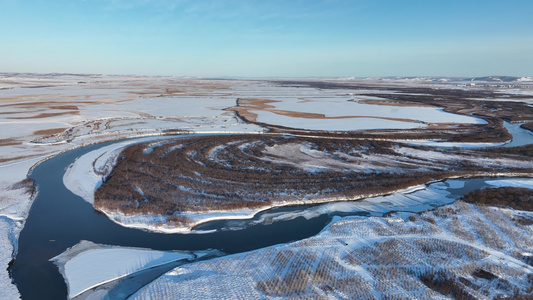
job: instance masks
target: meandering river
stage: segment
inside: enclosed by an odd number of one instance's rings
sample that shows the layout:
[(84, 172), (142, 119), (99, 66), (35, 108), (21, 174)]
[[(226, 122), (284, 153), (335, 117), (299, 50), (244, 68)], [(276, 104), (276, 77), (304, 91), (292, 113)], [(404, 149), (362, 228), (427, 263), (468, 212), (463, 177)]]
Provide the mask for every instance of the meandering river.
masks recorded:
[[(95, 211), (91, 205), (65, 188), (62, 179), (66, 169), (77, 157), (110, 143), (88, 146), (63, 153), (40, 164), (32, 172), (31, 177), (35, 180), (38, 192), (18, 241), (18, 253), (10, 269), (14, 281), (18, 287), (23, 299), (65, 299), (67, 295), (67, 287), (56, 266), (49, 260), (84, 239), (96, 243), (129, 247), (140, 247), (158, 250), (193, 250), (218, 249), (228, 254), (248, 251), (276, 244), (299, 240), (319, 233), (335, 214), (330, 212), (308, 219), (301, 217), (274, 222), (265, 222), (250, 226), (250, 222), (245, 226), (240, 225), (240, 230), (223, 230), (233, 226), (231, 221), (216, 221), (204, 224), (198, 228), (214, 230), (212, 232), (200, 234), (170, 234), (154, 233), (123, 227), (109, 220), (106, 216)], [(470, 191), (487, 186), (484, 178), (464, 179), (464, 187), (456, 188), (450, 186), (446, 189), (450, 194), (451, 201)], [(293, 210), (302, 211), (306, 206), (278, 208), (258, 214), (253, 220), (259, 220), (263, 214), (281, 213)], [(369, 213), (360, 211), (348, 213), (362, 215)]]

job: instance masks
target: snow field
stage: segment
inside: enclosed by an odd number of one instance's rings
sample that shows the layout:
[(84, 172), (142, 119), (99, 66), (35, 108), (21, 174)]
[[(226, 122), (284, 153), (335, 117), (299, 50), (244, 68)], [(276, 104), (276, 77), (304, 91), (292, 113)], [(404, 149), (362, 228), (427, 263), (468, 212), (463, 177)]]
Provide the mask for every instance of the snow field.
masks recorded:
[[(299, 128), (313, 130), (346, 131), (380, 129), (411, 129), (426, 126), (431, 123), (452, 123), (475, 124), (487, 124), (484, 120), (472, 117), (448, 113), (441, 109), (426, 107), (408, 107), (365, 104), (338, 96), (334, 98), (306, 96), (304, 102), (299, 98), (283, 97), (285, 98), (267, 97), (278, 102), (269, 103), (275, 108), (264, 110), (250, 110), (257, 115), (258, 122), (294, 128)], [(324, 114), (326, 118), (310, 118), (297, 116), (298, 112), (314, 114)], [(294, 117), (280, 114), (275, 111), (279, 110), (295, 113)], [(381, 98), (361, 96), (357, 98), (378, 100)]]
[[(402, 297), (422, 299), (449, 299), (439, 292), (439, 283), (449, 287), (452, 294), (465, 293), (479, 299), (491, 299), (498, 296), (512, 296), (518, 294), (530, 294), (533, 283), (533, 268), (523, 261), (523, 253), (531, 254), (533, 247), (531, 243), (532, 225), (522, 226), (513, 222), (513, 211), (489, 207), (478, 207), (474, 205), (459, 202), (452, 205), (420, 214), (409, 214), (406, 219), (398, 214), (386, 218), (372, 217), (353, 217), (337, 218), (316, 236), (296, 242), (187, 265), (176, 268), (140, 290), (132, 299), (144, 299), (148, 298), (171, 299), (178, 297), (188, 299), (221, 299), (227, 296), (254, 299), (286, 297), (297, 298), (372, 298)], [(458, 226), (469, 229), (473, 236), (466, 240), (457, 230)], [(494, 243), (490, 238), (495, 232), (505, 243)]]
[(525, 179), (504, 180), (491, 180), (487, 181), (487, 183), (495, 187), (507, 187), (528, 188), (532, 188), (533, 184), (533, 178), (529, 179), (523, 178)]
[[(14, 249), (14, 245), (16, 245), (16, 236), (15, 231), (21, 230), (20, 226), (14, 225), (12, 220), (3, 216), (0, 216), (0, 260), (2, 261), (9, 262), (12, 257)], [(3, 299), (16, 299), (20, 298), (20, 296), (16, 286), (11, 283), (11, 279), (8, 272), (6, 267), (0, 274), (0, 293)]]
[(194, 258), (194, 254), (177, 252), (167, 252), (151, 250), (130, 248), (125, 248), (101, 245), (97, 245), (87, 241), (83, 241), (58, 256), (51, 259), (59, 268), (67, 283), (69, 298), (73, 298), (87, 290), (100, 285), (117, 279), (138, 271), (161, 265), (178, 260), (190, 260)]

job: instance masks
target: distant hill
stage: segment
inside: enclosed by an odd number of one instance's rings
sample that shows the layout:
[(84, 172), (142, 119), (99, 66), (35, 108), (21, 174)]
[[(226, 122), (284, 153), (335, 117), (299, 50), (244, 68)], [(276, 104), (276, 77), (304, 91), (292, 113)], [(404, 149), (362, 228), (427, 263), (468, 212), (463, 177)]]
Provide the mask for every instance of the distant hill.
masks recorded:
[(471, 81), (495, 82), (504, 82), (508, 83), (517, 82), (532, 81), (533, 83), (533, 77), (526, 77), (506, 76), (486, 76), (484, 77), (480, 77), (472, 78)]

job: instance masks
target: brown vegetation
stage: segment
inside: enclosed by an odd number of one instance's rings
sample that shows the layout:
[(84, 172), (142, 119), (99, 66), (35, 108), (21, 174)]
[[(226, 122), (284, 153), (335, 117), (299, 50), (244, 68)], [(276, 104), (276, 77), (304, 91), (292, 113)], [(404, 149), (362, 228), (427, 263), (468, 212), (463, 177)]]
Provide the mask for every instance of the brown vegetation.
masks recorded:
[(26, 193), (31, 195), (34, 193), (35, 189), (34, 184), (34, 180), (29, 178), (27, 178), (23, 180), (14, 184), (13, 184), (11, 188), (15, 190), (20, 189), (24, 189)]
[(454, 299), (470, 299), (474, 300), (478, 298), (471, 294), (468, 290), (464, 283), (461, 282), (458, 277), (445, 271), (438, 271), (435, 273), (422, 275), (420, 279), (427, 287), (441, 294), (446, 296), (450, 296)]
[(53, 128), (51, 129), (39, 130), (34, 132), (33, 134), (36, 135), (52, 135), (54, 134), (61, 133), (67, 129), (69, 128)]
[(47, 118), (59, 116), (68, 115), (75, 115), (79, 114), (79, 111), (65, 111), (67, 112), (49, 113), (42, 113), (35, 115), (31, 116), (19, 117), (11, 117), (8, 119), (34, 119)]
[(485, 149), (485, 152), (489, 153), (498, 154), (510, 154), (523, 156), (525, 160), (526, 159), (531, 160), (531, 157), (533, 157), (533, 144), (528, 145), (515, 147), (505, 147), (489, 148)]
[(484, 205), (501, 207), (506, 208), (512, 208), (518, 210), (533, 211), (533, 190), (525, 188), (503, 187), (498, 188), (490, 188), (474, 191), (464, 195), (461, 200), (479, 205)]
[(79, 110), (77, 106), (73, 105), (59, 105), (55, 106), (51, 106), (50, 108), (52, 109), (65, 110)]
[[(200, 211), (210, 209), (221, 210), (263, 207), (270, 205), (274, 201), (281, 202), (298, 200), (306, 196), (313, 198), (338, 197), (351, 198), (366, 194), (381, 193), (385, 190), (397, 189), (422, 183), (435, 177), (441, 178), (449, 173), (434, 174), (422, 172), (415, 172), (399, 176), (393, 173), (376, 173), (331, 171), (313, 172), (285, 164), (278, 164), (263, 160), (264, 147), (300, 141), (283, 137), (259, 137), (253, 136), (216, 136), (198, 137), (180, 140), (157, 147), (149, 155), (143, 152), (150, 145), (144, 144), (134, 145), (123, 151), (122, 157), (104, 183), (95, 193), (95, 207), (118, 210), (128, 214), (142, 212), (170, 215), (182, 211)], [(388, 143), (342, 141), (337, 145), (323, 139), (311, 140), (316, 148), (333, 152), (343, 147), (351, 149), (355, 155), (360, 155), (362, 148), (367, 153), (377, 152), (382, 153), (390, 152)]]
[(533, 132), (533, 122), (527, 122), (529, 123), (525, 123), (520, 126), (522, 128)]
[(41, 156), (40, 154), (36, 154), (32, 155), (18, 156), (6, 158), (0, 158), (0, 163), (2, 163), (14, 161), (26, 159), (29, 159)]
[(360, 103), (375, 105), (393, 106), (408, 107), (434, 107), (434, 106), (418, 102), (402, 101), (395, 101), (386, 99), (380, 100), (366, 99), (362, 99), (357, 101)]
[[(179, 215), (183, 212), (194, 212), (210, 210), (228, 210), (244, 208), (262, 208), (278, 204), (332, 201), (331, 199), (350, 200), (374, 194), (380, 194), (454, 176), (480, 173), (503, 172), (531, 172), (528, 168), (517, 169), (504, 166), (487, 166), (476, 164), (472, 160), (459, 161), (455, 160), (433, 161), (405, 156), (394, 151), (398, 144), (389, 142), (317, 138), (305, 138), (269, 135), (218, 135), (214, 136), (199, 136), (167, 141), (159, 144), (153, 142), (133, 145), (124, 150), (112, 171), (95, 193), (95, 207), (102, 210), (117, 211), (126, 214), (138, 214)], [(401, 145), (402, 148), (422, 149), (453, 155), (461, 154), (471, 158), (491, 155), (484, 152), (435, 149)], [(315, 157), (300, 153), (267, 152), (266, 148), (285, 146), (291, 149), (305, 147), (327, 158)], [(301, 167), (303, 158), (321, 167), (316, 169)], [(497, 156), (519, 161), (525, 159), (517, 153)], [(373, 158), (372, 164), (380, 168), (376, 170), (358, 166), (366, 163), (367, 158)]]
[(250, 111), (254, 110), (267, 110), (276, 108), (268, 103), (280, 102), (280, 101), (265, 99), (259, 99), (255, 98), (251, 99), (241, 98), (237, 98), (237, 104), (235, 107), (231, 107), (226, 109), (228, 111), (233, 111), (243, 118), (250, 122), (257, 122), (257, 114)]
[(6, 146), (19, 145), (23, 142), (16, 140), (18, 139), (12, 138), (7, 138), (5, 139), (0, 139), (0, 146)]

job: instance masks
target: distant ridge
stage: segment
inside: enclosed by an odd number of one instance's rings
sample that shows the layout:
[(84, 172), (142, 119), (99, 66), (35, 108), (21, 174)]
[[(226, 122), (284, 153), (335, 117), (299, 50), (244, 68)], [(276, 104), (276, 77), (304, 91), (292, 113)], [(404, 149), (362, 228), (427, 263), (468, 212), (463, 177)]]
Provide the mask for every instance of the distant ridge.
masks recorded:
[(486, 76), (484, 77), (480, 77), (472, 78), (471, 81), (475, 81), (494, 82), (505, 82), (507, 83), (514, 82), (533, 81), (533, 77), (526, 77), (506, 76)]

